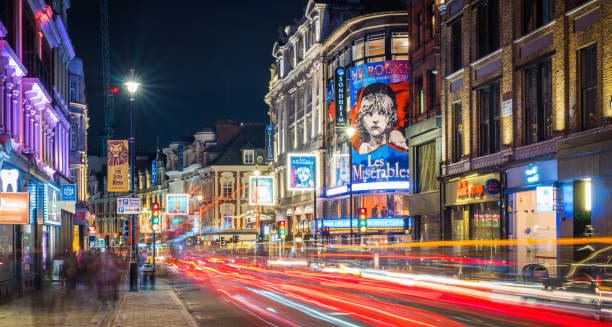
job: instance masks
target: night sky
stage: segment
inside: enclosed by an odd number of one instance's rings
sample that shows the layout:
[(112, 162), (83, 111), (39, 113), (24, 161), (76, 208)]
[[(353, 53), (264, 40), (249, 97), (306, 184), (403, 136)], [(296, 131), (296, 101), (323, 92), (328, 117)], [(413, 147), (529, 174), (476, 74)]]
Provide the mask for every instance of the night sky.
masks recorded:
[[(269, 67), (272, 62), (272, 47), (278, 36), (278, 27), (292, 23), (302, 15), (308, 0), (214, 1), (188, 0), (110, 0), (110, 30), (111, 76), (114, 85), (122, 85), (129, 75), (129, 69), (134, 68), (143, 88), (137, 93), (135, 111), (136, 147), (154, 149), (157, 135), (162, 148), (175, 136), (187, 136), (205, 126), (209, 126), (219, 119), (229, 118), (233, 120), (267, 122), (267, 105), (263, 101), (269, 79)], [(100, 10), (98, 0), (72, 0), (68, 18), (68, 29), (77, 55), (84, 60), (87, 96), (90, 117), (89, 138), (89, 154), (99, 154), (101, 150), (101, 135), (104, 125), (101, 72)], [(127, 91), (122, 87), (123, 94), (116, 95), (115, 108), (116, 123), (115, 138), (126, 138), (129, 134), (129, 105)]]

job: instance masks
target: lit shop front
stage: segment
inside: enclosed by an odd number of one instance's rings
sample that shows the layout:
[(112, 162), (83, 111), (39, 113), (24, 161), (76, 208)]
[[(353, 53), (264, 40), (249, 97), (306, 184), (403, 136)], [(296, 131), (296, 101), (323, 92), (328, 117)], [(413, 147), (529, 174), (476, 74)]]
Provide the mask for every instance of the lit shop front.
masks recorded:
[(495, 173), (469, 176), (452, 180), (445, 184), (444, 198), (446, 224), (450, 229), (452, 240), (484, 240), (499, 239), (501, 234), (501, 200), (500, 195), (502, 186), (499, 178), (499, 174)]
[(506, 188), (505, 192), (507, 206), (508, 228), (508, 238), (526, 241), (527, 244), (538, 244), (538, 246), (527, 245), (515, 247), (515, 260), (518, 264), (516, 272), (520, 272), (529, 265), (543, 266), (552, 277), (557, 276), (557, 264), (558, 256), (556, 244), (550, 240), (558, 239), (559, 225), (558, 226), (559, 208), (557, 201), (560, 195), (557, 180), (557, 160), (548, 160), (506, 169)]

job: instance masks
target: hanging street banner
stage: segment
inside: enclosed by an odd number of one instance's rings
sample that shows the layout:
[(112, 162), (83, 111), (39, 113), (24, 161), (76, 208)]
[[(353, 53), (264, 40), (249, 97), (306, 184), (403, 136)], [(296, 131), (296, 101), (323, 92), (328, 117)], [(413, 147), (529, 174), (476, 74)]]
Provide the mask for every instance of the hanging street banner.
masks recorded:
[(346, 78), (347, 78), (345, 69), (342, 67), (338, 67), (335, 72), (334, 79), (335, 108), (335, 125), (338, 126), (343, 127), (347, 125), (346, 108), (346, 91), (347, 83)]
[(133, 215), (131, 214), (137, 215), (141, 213), (142, 203), (141, 198), (117, 198), (117, 214), (122, 215)]
[(129, 184), (129, 146), (127, 140), (107, 140), (107, 192), (128, 192), (130, 187)]
[(178, 152), (177, 156), (178, 160), (178, 171), (183, 171), (183, 152), (184, 148), (182, 144), (179, 144), (178, 147), (177, 152)]
[(273, 162), (274, 160), (274, 130), (272, 125), (268, 125), (266, 126), (265, 137), (266, 161), (267, 162)]
[(273, 176), (251, 176), (249, 180), (249, 205), (274, 205), (274, 180)]
[(61, 201), (63, 201), (76, 202), (77, 198), (77, 189), (76, 184), (62, 184), (61, 187)]
[(189, 215), (189, 194), (167, 194), (167, 215)]
[(0, 193), (0, 224), (29, 224), (29, 193), (25, 192), (21, 193), (14, 192), (16, 193)]
[(359, 191), (381, 189), (409, 189), (409, 160), (408, 145), (403, 133), (410, 102), (409, 86), (410, 82), (409, 70), (410, 66), (407, 61), (381, 61), (383, 62), (368, 63), (351, 68), (350, 72), (351, 92), (350, 100), (351, 108), (350, 117), (352, 126), (357, 130), (351, 141), (353, 185), (353, 191)]
[(288, 179), (288, 190), (296, 191), (313, 190), (315, 182), (314, 177), (316, 166), (316, 156), (312, 154), (288, 154), (288, 166), (289, 170)]

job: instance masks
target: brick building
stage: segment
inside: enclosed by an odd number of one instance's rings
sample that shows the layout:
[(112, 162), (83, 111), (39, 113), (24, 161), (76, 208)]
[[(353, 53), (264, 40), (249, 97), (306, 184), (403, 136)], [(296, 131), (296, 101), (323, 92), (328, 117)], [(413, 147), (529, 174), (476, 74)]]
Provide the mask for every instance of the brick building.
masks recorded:
[[(441, 167), (444, 239), (495, 239), (500, 238), (533, 239), (611, 235), (612, 231), (612, 194), (611, 165), (606, 164), (612, 157), (612, 128), (609, 123), (612, 112), (612, 47), (604, 38), (612, 32), (612, 2), (597, 0), (588, 1), (538, 0), (508, 1), (491, 0), (484, 1), (453, 0), (440, 5), (441, 21), (441, 96), (444, 146)], [(540, 257), (559, 258), (554, 247), (535, 254)], [(540, 261), (552, 275), (556, 274), (555, 259)], [(517, 260), (530, 260), (527, 253), (517, 253)]]

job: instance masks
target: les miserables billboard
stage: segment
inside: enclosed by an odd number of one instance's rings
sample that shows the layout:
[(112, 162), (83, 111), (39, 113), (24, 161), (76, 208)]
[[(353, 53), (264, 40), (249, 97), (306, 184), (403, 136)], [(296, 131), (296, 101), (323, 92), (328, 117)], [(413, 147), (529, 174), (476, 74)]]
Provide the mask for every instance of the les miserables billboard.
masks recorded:
[(351, 140), (353, 185), (353, 191), (359, 191), (379, 189), (409, 189), (409, 154), (408, 146), (404, 133), (410, 100), (410, 89), (409, 63), (405, 61), (383, 61), (360, 65), (350, 69), (350, 123), (357, 130)]

